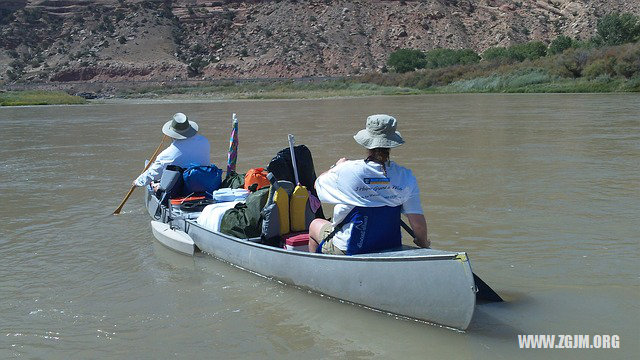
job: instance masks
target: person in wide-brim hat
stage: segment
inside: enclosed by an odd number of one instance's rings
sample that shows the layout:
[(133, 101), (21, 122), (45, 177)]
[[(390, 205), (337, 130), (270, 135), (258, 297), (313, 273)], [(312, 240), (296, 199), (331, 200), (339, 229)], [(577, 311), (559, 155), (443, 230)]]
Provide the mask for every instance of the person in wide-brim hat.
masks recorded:
[[(319, 199), (324, 202), (335, 204), (332, 222), (322, 219), (314, 219), (309, 228), (309, 251), (338, 255), (347, 255), (389, 250), (402, 246), (399, 226), (401, 213), (405, 214), (415, 235), (414, 243), (421, 247), (430, 247), (430, 241), (427, 236), (427, 227), (420, 201), (420, 194), (416, 178), (410, 170), (390, 160), (390, 149), (406, 143), (397, 129), (397, 120), (390, 115), (378, 114), (369, 116), (366, 121), (366, 127), (354, 136), (355, 141), (367, 149), (367, 157), (362, 160), (349, 160), (342, 158), (326, 172), (320, 175), (314, 184)], [(358, 218), (363, 219), (371, 218), (375, 220), (353, 220)]]
[(169, 165), (175, 165), (182, 168), (186, 168), (192, 165), (202, 165), (206, 166), (210, 165), (210, 144), (206, 137), (198, 134), (198, 126), (196, 122), (190, 121), (184, 113), (175, 113), (172, 118), (163, 125), (162, 132), (173, 139), (172, 143), (158, 155), (152, 165), (132, 183), (136, 186), (144, 186), (156, 181), (160, 180), (165, 168)]

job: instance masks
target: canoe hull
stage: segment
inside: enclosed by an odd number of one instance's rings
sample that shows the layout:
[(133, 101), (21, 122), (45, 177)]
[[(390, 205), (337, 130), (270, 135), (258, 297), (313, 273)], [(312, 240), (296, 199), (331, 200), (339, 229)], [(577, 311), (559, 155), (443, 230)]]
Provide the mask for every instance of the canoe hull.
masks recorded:
[(420, 249), (351, 256), (328, 255), (286, 250), (257, 243), (257, 239), (241, 239), (205, 229), (192, 220), (172, 219), (166, 208), (158, 206), (157, 199), (148, 191), (144, 201), (150, 215), (164, 225), (164, 231), (153, 232), (158, 241), (175, 250), (187, 254), (191, 250), (181, 251), (166, 243), (175, 243), (175, 238), (181, 236), (178, 232), (188, 236), (198, 249), (241, 268), (270, 278), (373, 309), (463, 330), (467, 328), (475, 311), (476, 290), (471, 267), (466, 253), (441, 251), (432, 249)]
[(355, 256), (341, 256), (309, 253), (276, 248), (210, 231), (201, 227), (193, 221), (187, 221), (187, 232), (200, 250), (247, 270), (326, 295), (378, 310), (464, 330), (470, 323), (475, 307), (475, 287), (472, 271), (465, 253), (454, 253), (428, 249), (422, 249)]

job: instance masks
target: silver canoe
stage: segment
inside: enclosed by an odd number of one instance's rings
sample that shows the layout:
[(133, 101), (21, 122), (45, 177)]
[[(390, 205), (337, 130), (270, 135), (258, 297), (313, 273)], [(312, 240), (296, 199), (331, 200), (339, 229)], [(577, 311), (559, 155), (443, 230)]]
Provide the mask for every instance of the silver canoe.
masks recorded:
[(476, 298), (476, 288), (469, 260), (465, 252), (452, 252), (429, 249), (416, 249), (351, 256), (341, 256), (292, 251), (256, 243), (257, 239), (241, 239), (205, 229), (191, 219), (170, 220), (165, 208), (157, 214), (154, 209), (157, 203), (154, 196), (148, 194), (145, 200), (149, 213), (157, 219), (171, 224), (174, 229), (186, 232), (200, 250), (249, 271), (293, 285), (370, 308), (463, 330), (467, 328), (474, 313)]

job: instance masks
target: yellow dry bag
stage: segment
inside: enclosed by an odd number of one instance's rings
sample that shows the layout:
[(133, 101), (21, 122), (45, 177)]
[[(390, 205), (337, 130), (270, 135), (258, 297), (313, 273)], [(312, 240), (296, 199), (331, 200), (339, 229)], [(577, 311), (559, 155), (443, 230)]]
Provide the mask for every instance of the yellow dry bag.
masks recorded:
[(290, 202), (290, 224), (292, 232), (307, 231), (306, 216), (306, 212), (307, 204), (309, 200), (309, 193), (305, 186), (298, 185), (294, 190), (291, 197)]
[(289, 196), (284, 188), (279, 188), (274, 191), (273, 201), (276, 205), (278, 210), (280, 226), (279, 232), (281, 236), (290, 232), (290, 224), (289, 201)]

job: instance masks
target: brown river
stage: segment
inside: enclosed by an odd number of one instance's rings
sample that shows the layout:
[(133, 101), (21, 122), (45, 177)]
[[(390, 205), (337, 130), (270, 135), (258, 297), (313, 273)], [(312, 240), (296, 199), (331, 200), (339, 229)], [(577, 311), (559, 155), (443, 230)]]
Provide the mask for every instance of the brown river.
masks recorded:
[[(78, 106), (0, 108), (0, 218), (0, 358), (71, 359), (323, 359), (515, 359), (632, 359), (640, 355), (640, 95), (487, 95), (479, 94), (266, 101), (127, 102)], [(154, 241), (139, 189), (119, 216), (110, 216), (162, 137), (161, 125), (177, 111), (188, 113), (212, 143), (212, 162), (225, 166), (232, 112), (237, 113), (240, 123), (239, 171), (265, 165), (278, 150), (287, 146), (287, 132), (312, 150), (318, 174), (341, 157), (362, 158), (363, 151), (352, 138), (370, 114), (387, 113), (396, 116), (406, 144), (392, 152), (392, 159), (414, 170), (422, 191), (422, 200), (434, 249), (467, 251), (475, 272), (506, 299), (507, 303), (478, 305), (469, 330), (462, 332), (382, 314), (314, 294), (248, 273), (202, 253), (190, 258), (170, 251)], [(518, 334), (619, 335), (619, 349), (519, 349)], [(407, 286), (430, 274), (406, 274)]]

